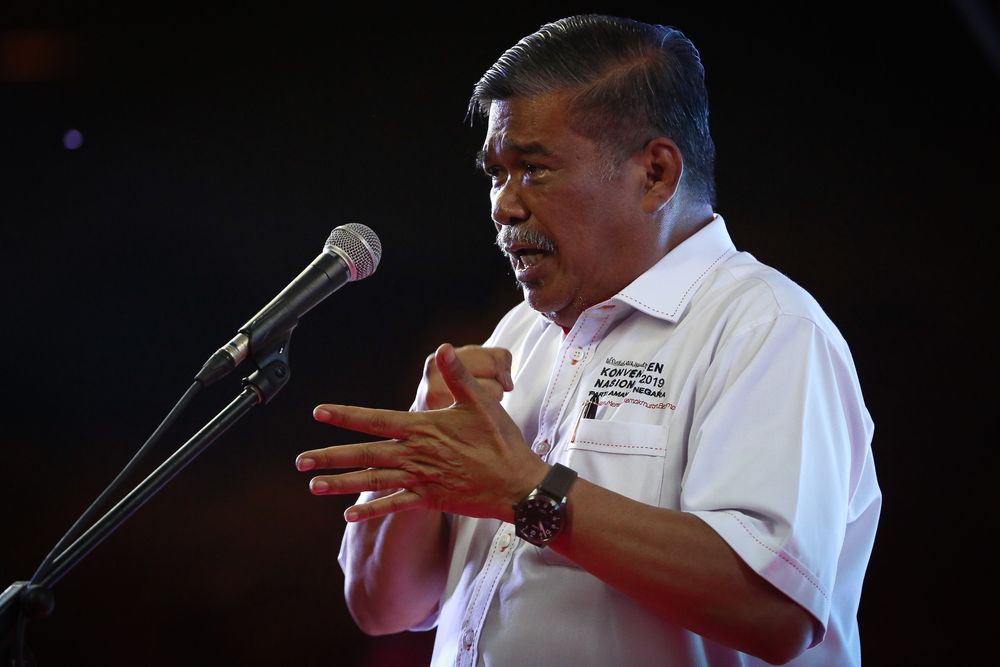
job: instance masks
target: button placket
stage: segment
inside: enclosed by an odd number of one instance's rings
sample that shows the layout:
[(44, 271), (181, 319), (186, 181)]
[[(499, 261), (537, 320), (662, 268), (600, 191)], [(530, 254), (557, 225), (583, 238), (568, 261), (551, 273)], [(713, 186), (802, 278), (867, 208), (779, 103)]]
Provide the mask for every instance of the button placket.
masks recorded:
[(513, 540), (512, 536), (506, 532), (500, 537), (499, 548), (501, 552), (502, 552), (509, 548)]
[(490, 552), (483, 569), (478, 576), (474, 591), (468, 603), (462, 625), (463, 629), (460, 638), (460, 650), (455, 663), (457, 667), (473, 667), (478, 659), (478, 637), (484, 623), (486, 614), (499, 586), (501, 575), (509, 565), (515, 550), (509, 547), (517, 542), (512, 533), (513, 527), (509, 524), (502, 524), (493, 537)]
[[(572, 331), (563, 342), (559, 358), (560, 368), (556, 369), (557, 377), (549, 387), (543, 407), (544, 414), (540, 415), (540, 423), (543, 427), (538, 434), (538, 439), (531, 448), (543, 458), (556, 448), (557, 431), (566, 411), (573, 408), (570, 399), (576, 392), (584, 367), (589, 361), (600, 339), (601, 334), (609, 320), (609, 311), (583, 313)], [(544, 455), (539, 452), (542, 442), (546, 442), (547, 448)]]
[[(562, 341), (553, 374), (542, 401), (539, 416), (539, 431), (530, 448), (543, 459), (559, 451), (557, 436), (563, 414), (574, 407), (570, 403), (584, 373), (584, 368), (591, 359), (608, 319), (604, 314), (588, 313), (578, 323), (573, 332)], [(513, 526), (505, 524), (495, 534), (483, 568), (477, 576), (473, 591), (466, 606), (455, 664), (459, 667), (473, 667), (478, 660), (479, 640), (488, 610), (498, 591), (503, 574), (511, 564), (520, 541), (513, 533)]]

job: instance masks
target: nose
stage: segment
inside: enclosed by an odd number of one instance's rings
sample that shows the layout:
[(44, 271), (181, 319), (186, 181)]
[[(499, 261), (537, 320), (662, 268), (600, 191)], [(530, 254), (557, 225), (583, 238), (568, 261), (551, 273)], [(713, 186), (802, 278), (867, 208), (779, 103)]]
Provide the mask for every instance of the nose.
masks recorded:
[(491, 193), (492, 210), (491, 214), (492, 218), (497, 225), (515, 225), (525, 221), (530, 217), (530, 212), (522, 197), (515, 179), (508, 178), (504, 183), (495, 187)]

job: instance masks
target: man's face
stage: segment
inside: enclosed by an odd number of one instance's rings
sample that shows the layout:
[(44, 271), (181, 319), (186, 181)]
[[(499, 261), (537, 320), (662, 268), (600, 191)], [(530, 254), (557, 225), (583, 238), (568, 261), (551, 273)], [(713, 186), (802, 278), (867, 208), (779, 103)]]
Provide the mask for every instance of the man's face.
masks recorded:
[(516, 277), (530, 306), (564, 327), (571, 327), (581, 311), (614, 295), (654, 263), (659, 228), (642, 207), (646, 178), (640, 158), (627, 160), (610, 179), (606, 177), (608, 161), (595, 142), (571, 130), (567, 109), (568, 93), (559, 91), (545, 95), (496, 101), (491, 104), (488, 132), (480, 160), (491, 181), (492, 217), (498, 231), (498, 243), (510, 259)]

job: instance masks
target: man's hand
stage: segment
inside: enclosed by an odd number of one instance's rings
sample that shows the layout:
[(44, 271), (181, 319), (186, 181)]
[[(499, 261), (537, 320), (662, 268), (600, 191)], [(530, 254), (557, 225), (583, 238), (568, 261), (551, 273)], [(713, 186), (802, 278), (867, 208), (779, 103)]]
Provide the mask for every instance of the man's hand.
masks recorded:
[[(511, 522), (513, 518), (512, 503), (526, 496), (544, 477), (549, 468), (527, 446), (519, 429), (498, 402), (495, 387), (505, 386), (496, 376), (505, 376), (509, 387), (509, 352), (504, 372), (494, 371), (493, 379), (484, 383), (482, 376), (474, 375), (463, 363), (453, 346), (441, 345), (431, 360), (453, 403), (446, 409), (406, 412), (324, 404), (313, 410), (318, 421), (392, 439), (374, 442), (336, 446), (303, 453), (297, 459), (298, 470), (356, 468), (364, 470), (314, 477), (309, 486), (314, 494), (343, 494), (397, 489), (395, 492), (349, 508), (345, 514), (347, 521), (358, 521), (409, 509), (422, 508), (476, 517), (489, 517)], [(435, 374), (425, 372), (425, 380)]]
[[(495, 401), (500, 401), (504, 392), (513, 390), (512, 371), (512, 356), (509, 350), (501, 348), (492, 348), (475, 345), (469, 345), (455, 349), (458, 358), (468, 371)], [(416, 403), (417, 410), (434, 410), (450, 406), (455, 400), (442, 375), (436, 362), (437, 353), (432, 353), (426, 359), (422, 379), (417, 390)]]

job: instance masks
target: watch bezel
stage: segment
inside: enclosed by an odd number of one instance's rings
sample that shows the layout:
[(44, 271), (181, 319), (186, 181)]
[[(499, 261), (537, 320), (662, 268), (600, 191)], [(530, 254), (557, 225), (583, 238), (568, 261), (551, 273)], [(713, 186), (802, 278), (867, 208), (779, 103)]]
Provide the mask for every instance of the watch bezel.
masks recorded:
[[(513, 504), (515, 535), (538, 547), (544, 547), (565, 529), (568, 518), (567, 508), (569, 491), (578, 476), (574, 470), (556, 462), (538, 486), (525, 498), (519, 502)], [(537, 514), (537, 518), (528, 516), (528, 512), (537, 512), (542, 506), (538, 504), (542, 500), (546, 506), (545, 511)], [(541, 531), (529, 530), (529, 522), (541, 521)]]
[[(515, 533), (521, 538), (536, 546), (542, 547), (560, 534), (565, 527), (566, 519), (565, 513), (566, 499), (564, 498), (558, 500), (536, 489), (526, 498), (515, 506)], [(543, 525), (540, 531), (536, 526), (536, 522), (541, 522)]]

